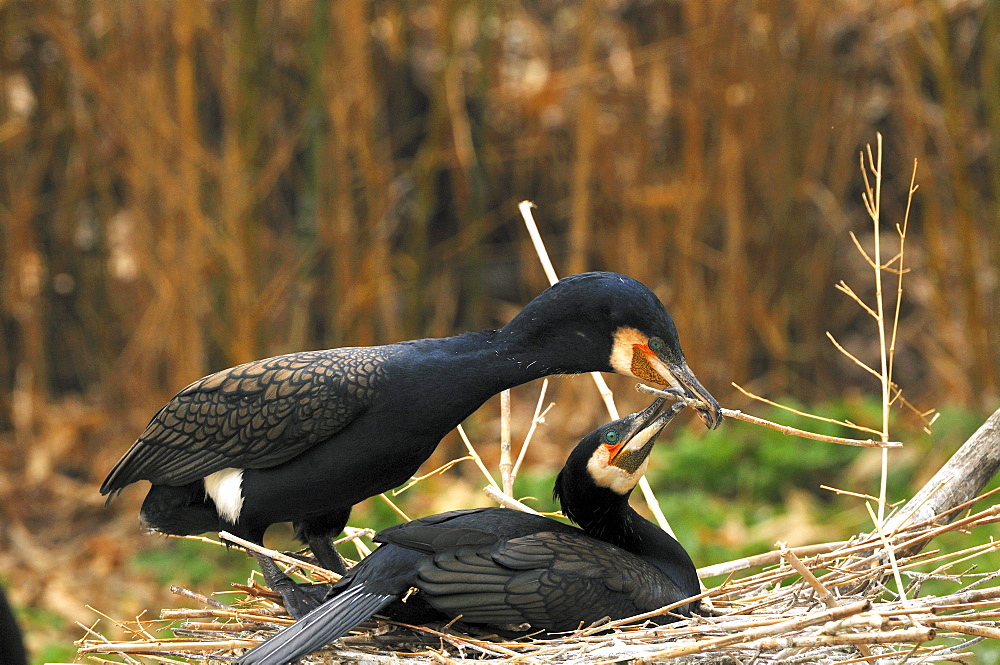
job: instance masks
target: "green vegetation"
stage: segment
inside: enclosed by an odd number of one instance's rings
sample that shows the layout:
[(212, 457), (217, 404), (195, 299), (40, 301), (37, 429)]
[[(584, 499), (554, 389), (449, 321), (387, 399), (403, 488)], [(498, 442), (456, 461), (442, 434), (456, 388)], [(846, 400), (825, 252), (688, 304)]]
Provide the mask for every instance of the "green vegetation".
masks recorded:
[(54, 611), (38, 607), (29, 607), (18, 612), (18, 620), (25, 635), (35, 635), (40, 636), (41, 640), (35, 640), (42, 645), (28, 652), (32, 662), (41, 665), (48, 662), (65, 663), (73, 662), (76, 655), (76, 648), (64, 639), (65, 632), (65, 618)]
[(175, 584), (189, 588), (220, 590), (225, 588), (213, 586), (224, 580), (246, 582), (247, 571), (253, 564), (253, 560), (240, 550), (225, 549), (194, 541), (170, 538), (155, 548), (138, 552), (131, 562), (131, 574), (149, 577), (161, 585), (167, 586)]

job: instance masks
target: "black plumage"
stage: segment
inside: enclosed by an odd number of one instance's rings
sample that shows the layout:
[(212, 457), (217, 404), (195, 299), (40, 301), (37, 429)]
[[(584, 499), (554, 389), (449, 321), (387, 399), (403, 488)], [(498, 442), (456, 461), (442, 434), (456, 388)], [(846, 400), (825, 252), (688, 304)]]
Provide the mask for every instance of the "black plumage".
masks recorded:
[[(504, 389), (551, 374), (614, 371), (677, 388), (705, 402), (700, 416), (712, 428), (722, 419), (718, 405), (687, 368), (673, 321), (658, 298), (639, 281), (613, 273), (587, 273), (566, 278), (536, 297), (504, 328), (439, 339), (424, 339), (387, 345), (294, 353), (244, 364), (204, 377), (181, 391), (153, 417), (145, 431), (113, 468), (101, 487), (102, 494), (113, 494), (141, 479), (152, 483), (139, 517), (150, 530), (179, 535), (225, 530), (262, 545), (266, 528), (277, 522), (294, 521), (297, 536), (309, 545), (321, 565), (342, 572), (344, 565), (330, 542), (343, 528), (355, 503), (405, 482), (429, 456), (442, 437), (491, 397)], [(302, 616), (316, 601), (285, 577), (268, 558), (257, 556), (268, 584), (281, 593), (292, 616)]]
[[(383, 544), (332, 587), (330, 600), (259, 647), (244, 654), (238, 665), (283, 665), (309, 653), (342, 636), (375, 613), (414, 623), (459, 617), (463, 622), (503, 628), (530, 626), (547, 632), (567, 631), (605, 619), (623, 619), (676, 603), (701, 592), (696, 570), (688, 554), (675, 539), (639, 515), (628, 505), (628, 496), (646, 468), (646, 460), (657, 435), (682, 407), (674, 404), (657, 417), (662, 398), (643, 411), (608, 424), (587, 435), (572, 452), (556, 481), (555, 492), (564, 510), (581, 528), (543, 517), (502, 508), (487, 508), (444, 513), (386, 529), (375, 538)], [(690, 602), (650, 620), (663, 624), (690, 613)]]

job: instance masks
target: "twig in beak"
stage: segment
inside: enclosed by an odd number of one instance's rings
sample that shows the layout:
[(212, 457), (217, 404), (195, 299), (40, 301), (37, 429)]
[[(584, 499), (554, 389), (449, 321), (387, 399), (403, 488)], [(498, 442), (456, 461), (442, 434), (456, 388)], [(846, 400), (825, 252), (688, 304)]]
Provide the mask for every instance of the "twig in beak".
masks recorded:
[[(893, 441), (883, 441), (854, 439), (824, 435), (803, 430), (789, 426), (782, 425), (735, 410), (724, 408), (720, 408), (723, 417), (736, 419), (772, 429), (787, 435), (794, 435), (803, 438), (845, 445), (874, 448), (895, 448), (903, 446), (901, 442)], [(637, 384), (637, 391), (666, 398), (697, 408), (706, 408), (705, 404), (700, 400), (681, 395), (674, 391), (657, 389), (643, 384)]]

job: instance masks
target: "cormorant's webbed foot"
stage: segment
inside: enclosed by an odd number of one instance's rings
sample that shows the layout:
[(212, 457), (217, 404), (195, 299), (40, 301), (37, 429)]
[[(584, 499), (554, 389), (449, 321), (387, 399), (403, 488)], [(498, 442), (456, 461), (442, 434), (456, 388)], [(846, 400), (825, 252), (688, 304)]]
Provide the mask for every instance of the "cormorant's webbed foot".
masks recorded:
[(279, 569), (272, 559), (260, 554), (253, 554), (258, 562), (267, 584), (269, 588), (281, 595), (283, 604), (291, 617), (298, 620), (323, 603), (330, 589), (330, 584), (300, 584), (295, 582)]
[(283, 581), (278, 581), (271, 589), (281, 594), (283, 604), (291, 617), (298, 620), (323, 603), (330, 590), (330, 585), (324, 584), (306, 584), (296, 583), (286, 576)]
[(347, 568), (343, 559), (333, 545), (332, 539), (327, 536), (311, 536), (307, 538), (309, 546), (318, 564), (325, 568), (342, 576), (347, 573)]

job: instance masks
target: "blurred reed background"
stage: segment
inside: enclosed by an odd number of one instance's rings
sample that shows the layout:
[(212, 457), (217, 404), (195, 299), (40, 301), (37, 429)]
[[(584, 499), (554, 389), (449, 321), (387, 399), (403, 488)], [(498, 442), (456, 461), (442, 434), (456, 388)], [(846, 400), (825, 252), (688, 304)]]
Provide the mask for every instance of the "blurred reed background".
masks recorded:
[[(0, 572), (9, 579), (28, 560), (50, 556), (49, 575), (64, 567), (74, 584), (117, 575), (131, 543), (139, 491), (117, 503), (123, 524), (110, 528), (96, 486), (155, 410), (180, 387), (211, 371), (280, 352), (442, 335), (501, 324), (546, 284), (515, 207), (522, 198), (536, 201), (543, 234), (561, 275), (598, 268), (628, 273), (652, 286), (673, 311), (693, 370), (726, 406), (746, 408), (746, 401), (728, 387), (732, 379), (767, 395), (818, 403), (874, 390), (870, 377), (834, 352), (823, 334), (828, 330), (860, 356), (873, 357), (878, 345), (867, 315), (832, 287), (841, 278), (872, 301), (870, 272), (849, 241), (849, 229), (870, 244), (872, 230), (862, 207), (858, 152), (880, 132), (885, 136), (884, 229), (888, 247), (895, 247), (914, 157), (921, 163), (907, 246), (907, 274), (895, 378), (924, 407), (954, 404), (983, 413), (995, 408), (1000, 391), (998, 273), (1000, 262), (1000, 3), (983, 0), (701, 1), (324, 1), (246, 2), (74, 0), (0, 2), (0, 401), (0, 523)], [(40, 582), (14, 599), (78, 616), (52, 586)], [(568, 426), (574, 437), (603, 418), (597, 398), (586, 391), (590, 422)], [(102, 523), (99, 534), (79, 541), (81, 523)]]

